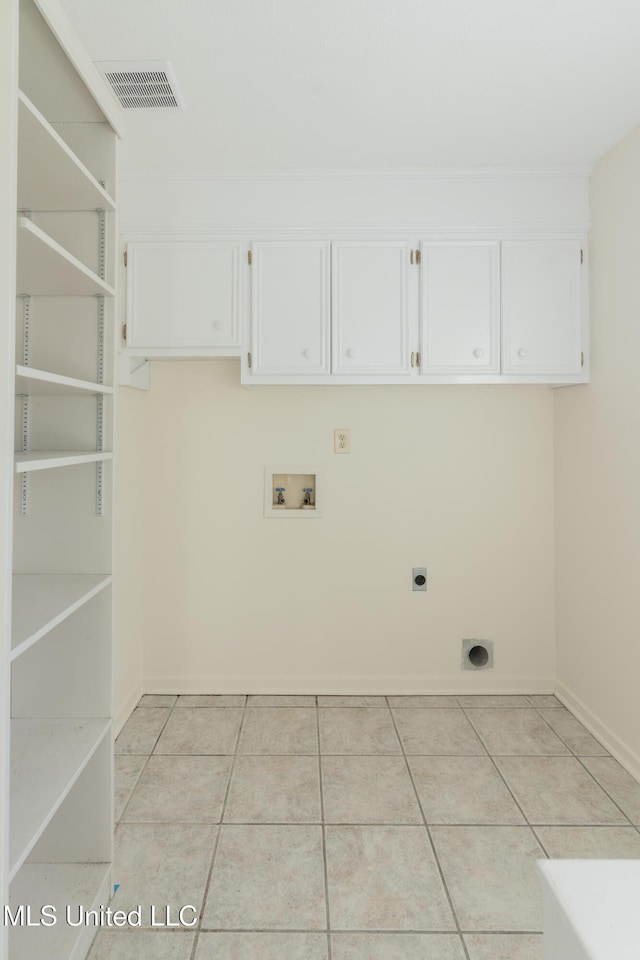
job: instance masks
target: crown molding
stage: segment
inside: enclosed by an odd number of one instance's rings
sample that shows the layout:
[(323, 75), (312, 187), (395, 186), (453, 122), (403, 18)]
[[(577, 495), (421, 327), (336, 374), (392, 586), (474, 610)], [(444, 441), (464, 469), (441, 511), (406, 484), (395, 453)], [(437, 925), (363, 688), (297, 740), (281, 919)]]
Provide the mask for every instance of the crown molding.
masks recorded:
[(419, 169), (413, 168), (377, 169), (275, 169), (239, 170), (235, 169), (178, 171), (165, 171), (149, 170), (119, 175), (120, 182), (160, 181), (167, 182), (295, 181), (323, 181), (414, 180), (490, 179), (500, 180), (509, 179), (588, 179), (593, 168), (589, 166), (510, 167), (486, 166), (482, 167), (439, 167)]
[(215, 225), (171, 222), (151, 224), (139, 221), (119, 221), (119, 231), (124, 242), (165, 239), (205, 239), (248, 240), (288, 238), (313, 239), (373, 239), (382, 237), (386, 239), (417, 240), (443, 239), (460, 240), (488, 240), (574, 238), (588, 233), (591, 224), (587, 221), (565, 222), (531, 222), (523, 221), (498, 224), (468, 224), (452, 225), (451, 220), (445, 223), (425, 222), (394, 224), (355, 224), (333, 223), (298, 226), (294, 225), (270, 225), (250, 223), (243, 225), (236, 222), (225, 224), (216, 221)]

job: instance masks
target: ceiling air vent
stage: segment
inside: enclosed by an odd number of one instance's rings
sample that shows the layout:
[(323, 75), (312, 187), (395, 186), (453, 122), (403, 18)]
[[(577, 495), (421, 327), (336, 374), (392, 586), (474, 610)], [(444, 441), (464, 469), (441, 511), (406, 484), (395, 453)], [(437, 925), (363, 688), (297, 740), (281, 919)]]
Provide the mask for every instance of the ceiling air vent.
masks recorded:
[(176, 109), (184, 109), (184, 103), (170, 63), (165, 61), (127, 61), (105, 62), (96, 62), (96, 67), (108, 82), (123, 108), (141, 110)]

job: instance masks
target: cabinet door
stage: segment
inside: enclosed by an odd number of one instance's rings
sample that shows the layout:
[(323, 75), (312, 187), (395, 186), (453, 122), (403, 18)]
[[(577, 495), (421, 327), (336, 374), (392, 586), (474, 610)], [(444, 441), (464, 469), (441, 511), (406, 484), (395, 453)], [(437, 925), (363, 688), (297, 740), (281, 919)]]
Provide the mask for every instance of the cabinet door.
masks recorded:
[(421, 333), (422, 353), (421, 372), (426, 373), (476, 373), (480, 374), (500, 372), (499, 341), (499, 247), (497, 242), (423, 242), (421, 262)]
[(252, 319), (252, 373), (268, 375), (320, 375), (329, 373), (330, 299), (330, 243), (322, 241), (269, 241), (252, 244), (251, 289)]
[(205, 241), (197, 242), (177, 240), (173, 241), (131, 243), (128, 247), (128, 278), (127, 345), (134, 347), (194, 349), (241, 345), (241, 243)]
[(580, 290), (581, 252), (579, 241), (547, 241), (513, 242), (502, 243), (502, 271), (503, 372), (507, 374), (578, 374), (581, 367), (581, 323)]
[(332, 246), (333, 373), (340, 375), (411, 375), (411, 362), (409, 340), (408, 275), (410, 260), (410, 245), (404, 242), (335, 242)]

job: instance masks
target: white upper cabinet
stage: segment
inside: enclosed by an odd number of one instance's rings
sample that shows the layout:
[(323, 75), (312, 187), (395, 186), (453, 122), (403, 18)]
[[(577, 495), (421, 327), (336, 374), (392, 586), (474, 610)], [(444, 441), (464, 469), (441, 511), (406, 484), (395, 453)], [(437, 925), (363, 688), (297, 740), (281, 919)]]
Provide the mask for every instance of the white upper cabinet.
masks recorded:
[(330, 374), (330, 243), (323, 241), (302, 241), (265, 241), (252, 244), (251, 287), (251, 370), (254, 375), (307, 376)]
[[(245, 384), (364, 383), (587, 383), (589, 366), (581, 366), (588, 352), (587, 277), (580, 260), (584, 238), (531, 240), (510, 231), (508, 240), (487, 233), (463, 237), (435, 232), (421, 242), (381, 236), (328, 239), (293, 231), (249, 244), (239, 232), (230, 239), (170, 237), (164, 241), (133, 238), (128, 247), (126, 358), (242, 356), (241, 379)], [(40, 242), (58, 284), (65, 284), (69, 270), (87, 286), (104, 283), (71, 257), (61, 261), (55, 239), (34, 236), (38, 228), (22, 218), (21, 244)], [(19, 273), (20, 289), (29, 285)]]
[(502, 305), (503, 373), (510, 375), (579, 375), (581, 370), (581, 248), (578, 240), (552, 241), (506, 241), (502, 243)]
[(426, 374), (458, 374), (462, 375), (500, 373), (499, 335), (499, 243), (494, 241), (462, 242), (435, 241), (421, 243), (421, 373)]
[(204, 356), (206, 348), (235, 347), (235, 355), (240, 353), (242, 318), (242, 278), (241, 261), (244, 245), (238, 242), (170, 240), (166, 241), (129, 243), (127, 250), (127, 348), (148, 348), (152, 351), (166, 350), (172, 356), (188, 355), (196, 351)]
[(334, 374), (347, 376), (380, 375), (411, 376), (411, 354), (409, 320), (409, 300), (408, 279), (411, 249), (409, 244), (401, 241), (341, 242), (332, 243), (332, 320), (333, 324), (332, 369)]

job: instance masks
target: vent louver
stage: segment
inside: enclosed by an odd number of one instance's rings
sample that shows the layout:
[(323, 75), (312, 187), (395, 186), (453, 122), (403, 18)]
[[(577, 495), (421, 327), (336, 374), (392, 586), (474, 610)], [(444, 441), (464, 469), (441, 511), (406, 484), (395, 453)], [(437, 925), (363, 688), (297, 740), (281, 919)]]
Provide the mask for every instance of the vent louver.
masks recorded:
[(123, 61), (121, 62), (97, 62), (96, 66), (107, 81), (124, 109), (143, 110), (184, 109), (184, 105), (171, 65), (167, 62), (139, 62)]

